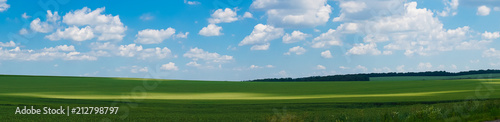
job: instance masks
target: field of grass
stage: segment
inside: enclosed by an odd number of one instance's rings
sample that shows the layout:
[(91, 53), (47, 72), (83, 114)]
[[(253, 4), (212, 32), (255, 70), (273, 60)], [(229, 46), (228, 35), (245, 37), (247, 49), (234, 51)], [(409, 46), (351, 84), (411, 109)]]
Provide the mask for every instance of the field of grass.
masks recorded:
[[(106, 120), (117, 121), (123, 120), (128, 121), (420, 121), (495, 120), (500, 118), (500, 80), (494, 79), (421, 80), (415, 81), (398, 81), (393, 80), (358, 82), (232, 82), (210, 81), (192, 81), (114, 78), (68, 77), (17, 76), (0, 76), (0, 120), (14, 121), (55, 120), (96, 121)], [(73, 115), (69, 116), (61, 115), (14, 115), (16, 108), (22, 106), (55, 106), (115, 106), (120, 107), (120, 112), (116, 115)]]

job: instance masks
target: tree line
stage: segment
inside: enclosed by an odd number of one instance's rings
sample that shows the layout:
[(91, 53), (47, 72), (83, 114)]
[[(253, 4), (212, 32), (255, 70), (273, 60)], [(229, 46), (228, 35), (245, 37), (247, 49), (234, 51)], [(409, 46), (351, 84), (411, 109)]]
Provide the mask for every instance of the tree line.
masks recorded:
[(315, 76), (299, 78), (272, 78), (260, 79), (252, 80), (250, 81), (263, 82), (292, 82), (313, 81), (369, 81), (370, 76), (371, 77), (382, 77), (403, 76), (455, 76), (466, 75), (483, 74), (500, 73), (500, 70), (494, 69), (489, 69), (485, 70), (475, 70), (456, 72), (437, 71), (415, 72), (399, 72), (377, 73), (372, 73), (350, 74), (337, 75), (321, 76)]

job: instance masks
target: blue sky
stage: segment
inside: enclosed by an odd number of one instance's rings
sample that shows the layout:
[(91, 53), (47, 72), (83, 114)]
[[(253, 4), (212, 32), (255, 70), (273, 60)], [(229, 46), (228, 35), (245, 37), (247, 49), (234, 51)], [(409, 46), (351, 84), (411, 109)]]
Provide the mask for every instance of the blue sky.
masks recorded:
[(270, 0), (236, 1), (232, 0), (196, 1), (162, 1), (158, 2), (132, 1), (99, 1), (51, 0), (35, 2), (0, 0), (0, 36), (0, 70), (0, 74), (114, 77), (127, 77), (200, 80), (247, 80), (259, 78), (282, 77), (297, 77), (357, 73), (426, 71), (443, 70), (452, 72), (477, 69), (500, 69), (499, 23), (500, 17), (500, 1), (486, 0), (428, 0), (424, 1), (394, 0)]

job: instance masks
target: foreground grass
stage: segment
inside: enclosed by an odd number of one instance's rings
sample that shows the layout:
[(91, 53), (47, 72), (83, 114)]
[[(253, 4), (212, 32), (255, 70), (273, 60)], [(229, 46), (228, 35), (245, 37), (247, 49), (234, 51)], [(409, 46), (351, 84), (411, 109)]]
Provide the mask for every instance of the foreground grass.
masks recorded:
[[(417, 81), (386, 81), (354, 82), (289, 82), (285, 83), (267, 82), (218, 82), (196, 81), (158, 80), (104, 78), (56, 77), (20, 76), (0, 76), (0, 120), (13, 121), (31, 121), (35, 120), (50, 121), (54, 120), (93, 121), (109, 120), (114, 121), (251, 121), (448, 121), (471, 120), (478, 121), (500, 119), (500, 95), (498, 91), (500, 87), (500, 80), (492, 79), (435, 80)], [(36, 106), (41, 107), (50, 106), (54, 107), (63, 106), (120, 106), (120, 112), (116, 115), (73, 115), (68, 117), (64, 115), (15, 115), (14, 110), (20, 106)]]

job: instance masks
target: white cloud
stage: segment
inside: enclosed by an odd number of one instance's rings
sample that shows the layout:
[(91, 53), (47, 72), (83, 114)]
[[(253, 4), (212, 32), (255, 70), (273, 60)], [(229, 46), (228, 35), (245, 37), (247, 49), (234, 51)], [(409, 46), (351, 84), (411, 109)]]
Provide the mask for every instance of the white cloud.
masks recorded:
[(461, 42), (459, 46), (458, 44), (455, 48), (455, 49), (462, 50), (471, 50), (484, 49), (493, 41), (489, 40), (483, 40), (479, 41), (475, 40), (469, 40), (471, 41)]
[(256, 69), (265, 68), (274, 68), (274, 66), (272, 65), (260, 66), (256, 65), (252, 65), (248, 68), (252, 69)]
[(67, 28), (62, 31), (59, 29), (55, 32), (49, 35), (45, 36), (45, 38), (46, 38), (53, 41), (64, 39), (66, 39), (76, 41), (82, 41), (89, 40), (93, 38), (94, 38), (94, 34), (92, 28), (89, 26), (82, 28), (81, 29), (76, 26), (72, 26)]
[(19, 34), (24, 35), (29, 33), (27, 29), (23, 28), (19, 31)]
[(133, 73), (137, 73), (146, 72), (150, 71), (148, 69), (148, 67), (143, 67), (135, 66), (136, 65), (129, 67), (121, 67), (117, 69), (117, 71), (121, 71), (123, 69), (130, 69), (130, 72)]
[(500, 11), (500, 7), (494, 7), (493, 10), (496, 11)]
[(326, 51), (321, 52), (321, 56), (324, 58), (333, 58), (333, 56), (331, 54), (330, 50), (326, 50)]
[(134, 42), (142, 44), (157, 44), (161, 43), (165, 40), (171, 37), (174, 35), (176, 30), (172, 28), (168, 27), (170, 28), (158, 30), (150, 29), (140, 30), (136, 36), (136, 40)]
[(9, 9), (10, 7), (10, 5), (6, 3), (8, 1), (6, 0), (0, 0), (0, 12), (3, 12)]
[(170, 63), (164, 64), (162, 65), (160, 69), (164, 70), (168, 70), (175, 71), (179, 70), (177, 66), (174, 65), (176, 64), (172, 62), (168, 62)]
[(198, 64), (196, 61), (192, 61), (186, 64), (188, 66), (196, 67), (200, 67), (201, 65), (202, 64)]
[(28, 61), (49, 60), (61, 59), (64, 60), (97, 60), (97, 57), (91, 56), (87, 54), (83, 54), (75, 51), (73, 46), (62, 45), (62, 46), (53, 47), (47, 48), (45, 48), (41, 50), (28, 50), (20, 49), (20, 47), (17, 47), (13, 49), (4, 49), (0, 46), (0, 60), (15, 60)]
[(39, 18), (34, 19), (30, 24), (30, 26), (31, 30), (42, 33), (46, 33), (50, 32), (57, 26), (59, 22), (58, 21), (60, 18), (57, 11), (53, 13), (49, 10), (47, 12), (46, 18), (47, 20), (42, 22)]
[(253, 50), (268, 50), (270, 46), (270, 45), (268, 42), (267, 44), (257, 45), (252, 46), (250, 49)]
[(255, 69), (262, 68), (262, 67), (254, 65), (252, 65), (251, 64), (250, 69)]
[(276, 28), (272, 26), (268, 25), (258, 24), (254, 27), (254, 29), (250, 35), (245, 37), (239, 44), (239, 46), (248, 45), (254, 45), (252, 50), (256, 50), (258, 49), (263, 50), (267, 50), (268, 49), (270, 44), (269, 42), (280, 37), (284, 34), (284, 30), (281, 28)]
[(219, 36), (224, 34), (220, 32), (222, 29), (223, 28), (214, 24), (210, 24), (206, 27), (203, 27), (199, 32), (200, 35), (205, 36)]
[(177, 34), (176, 33), (175, 38), (187, 38), (189, 34), (189, 32), (181, 33), (183, 32)]
[(426, 63), (421, 62), (421, 64), (420, 62), (417, 68), (420, 70), (428, 71), (431, 70), (432, 66), (432, 64), (428, 62)]
[(325, 24), (329, 20), (331, 11), (331, 6), (327, 4), (327, 0), (256, 0), (251, 4), (251, 8), (261, 11), (266, 11), (267, 19), (268, 24), (279, 27), (295, 27), (297, 28), (312, 27)]
[(17, 46), (15, 42), (11, 41), (7, 42), (0, 42), (0, 47), (16, 47)]
[(155, 18), (151, 13), (145, 13), (143, 14), (138, 18), (144, 21), (146, 21), (151, 20)]
[(74, 46), (72, 45), (67, 46), (69, 45), (59, 45), (59, 46), (47, 48), (44, 48), (43, 51), (50, 52), (55, 52), (60, 51), (65, 52), (76, 51)]
[(369, 19), (384, 17), (392, 15), (398, 15), (404, 13), (403, 8), (404, 10), (403, 5), (405, 1), (399, 0), (357, 0), (353, 1), (341, 0), (339, 5), (340, 9), (340, 14), (339, 16), (334, 18), (333, 21), (336, 22), (342, 21), (361, 20), (371, 20)]
[(245, 12), (243, 16), (243, 18), (253, 18), (253, 15), (249, 12)]
[(196, 1), (190, 1), (184, 0), (184, 3), (190, 5), (197, 5), (202, 4), (200, 2)]
[(342, 44), (342, 43), (336, 30), (330, 29), (328, 31), (313, 39), (312, 43), (312, 47), (315, 48), (322, 48), (336, 45), (337, 46), (343, 45)]
[(102, 42), (94, 42), (90, 44), (90, 48), (93, 50), (113, 50), (117, 49), (116, 45), (115, 45), (110, 42), (100, 43)]
[(203, 60), (209, 63), (223, 63), (228, 62), (233, 60), (233, 56), (223, 55), (221, 55), (217, 53), (211, 53), (203, 50), (196, 47), (197, 48), (192, 48), (182, 56), (189, 58), (190, 58), (195, 61), (202, 60)]
[(494, 48), (490, 48), (490, 49), (483, 51), (483, 52), (482, 56), (485, 57), (487, 57), (500, 58), (500, 51), (499, 51)]
[(443, 11), (439, 12), (437, 12), (437, 15), (445, 17), (451, 15), (451, 16), (455, 16), (457, 13), (456, 11), (459, 5), (459, 0), (443, 0), (444, 3), (446, 7), (445, 7)]
[(287, 33), (283, 36), (282, 41), (283, 39), (283, 43), (288, 43), (286, 44), (293, 43), (305, 40), (305, 39), (311, 35), (307, 34), (306, 34), (300, 31), (293, 31), (291, 34), (291, 35)]
[(26, 11), (25, 13), (24, 13), (20, 16), (25, 19), (31, 18), (31, 16), (27, 15)]
[(290, 48), (288, 52), (284, 53), (284, 55), (289, 55), (293, 54), (293, 53), (297, 55), (301, 55), (305, 53), (306, 51), (307, 50), (302, 47), (298, 46), (297, 46), (295, 47)]
[(349, 69), (350, 69), (350, 67), (340, 66), (339, 67), (339, 68), (344, 70)]
[(365, 2), (361, 1), (348, 1), (344, 2), (340, 2), (339, 8), (340, 6), (341, 10), (346, 12), (347, 13), (356, 13), (361, 11), (366, 8), (366, 6)]
[(355, 69), (360, 70), (364, 72), (368, 71), (368, 70), (365, 66), (359, 65), (357, 65)]
[(210, 16), (212, 17), (208, 19), (209, 23), (213, 24), (222, 23), (229, 23), (238, 20), (236, 11), (234, 11), (229, 8), (225, 8), (224, 10), (222, 9), (218, 9)]
[(490, 32), (484, 31), (486, 32), (482, 33), (482, 38), (485, 39), (496, 39), (500, 38), (500, 32)]
[(360, 25), (357, 23), (344, 23), (337, 27), (337, 30), (343, 33), (354, 33), (358, 32), (359, 28), (360, 30)]
[(386, 55), (392, 55), (394, 53), (391, 51), (383, 51), (383, 53), (381, 54)]
[(477, 13), (476, 14), (481, 16), (485, 16), (489, 15), (489, 14), (491, 10), (490, 8), (484, 5), (480, 6), (479, 6), (477, 10)]
[(326, 67), (322, 65), (318, 65), (317, 64), (316, 69), (321, 70), (325, 70), (326, 68)]
[(64, 16), (63, 15), (63, 20), (62, 22), (68, 25), (85, 26), (90, 26), (98, 38), (97, 39), (102, 41), (111, 40), (122, 40), (125, 35), (124, 33), (127, 29), (127, 28), (121, 21), (118, 15), (114, 16), (110, 14), (106, 15), (101, 13), (106, 9), (104, 7), (95, 9), (94, 11), (86, 7), (83, 8), (78, 10), (77, 10), (69, 12)]
[(347, 53), (347, 54), (362, 55), (368, 54), (375, 55), (380, 55), (381, 53), (382, 52), (377, 49), (377, 45), (375, 43), (371, 43), (367, 44), (359, 43), (361, 44), (355, 44)]
[[(407, 56), (411, 56), (415, 54), (424, 56), (429, 55), (436, 54), (443, 51), (449, 51), (453, 50), (464, 41), (468, 40), (473, 36), (468, 33), (474, 32), (467, 26), (461, 27), (454, 29), (444, 29), (443, 25), (431, 10), (425, 8), (417, 9), (417, 2), (410, 2), (405, 4), (402, 13), (396, 13), (386, 16), (381, 16), (377, 18), (371, 18), (367, 20), (361, 18), (356, 21), (358, 28), (364, 28), (362, 34), (367, 35), (364, 39), (365, 43), (371, 43), (389, 42), (388, 44), (384, 43), (384, 48), (388, 51), (399, 50), (403, 50)], [(340, 37), (339, 32), (332, 32), (332, 34), (327, 34), (334, 39)], [(367, 6), (367, 9), (373, 9), (374, 6)], [(372, 46), (372, 44), (367, 44), (363, 46)], [(372, 5), (365, 1), (367, 5)], [(321, 48), (321, 45), (316, 46)]]
[(136, 57), (139, 59), (145, 60), (148, 59), (152, 58), (161, 59), (171, 56), (171, 50), (166, 47), (162, 48), (158, 47), (154, 48), (147, 48), (145, 49), (141, 46), (136, 46), (136, 44), (131, 44), (127, 45), (120, 45), (118, 48), (117, 55), (125, 57)]

